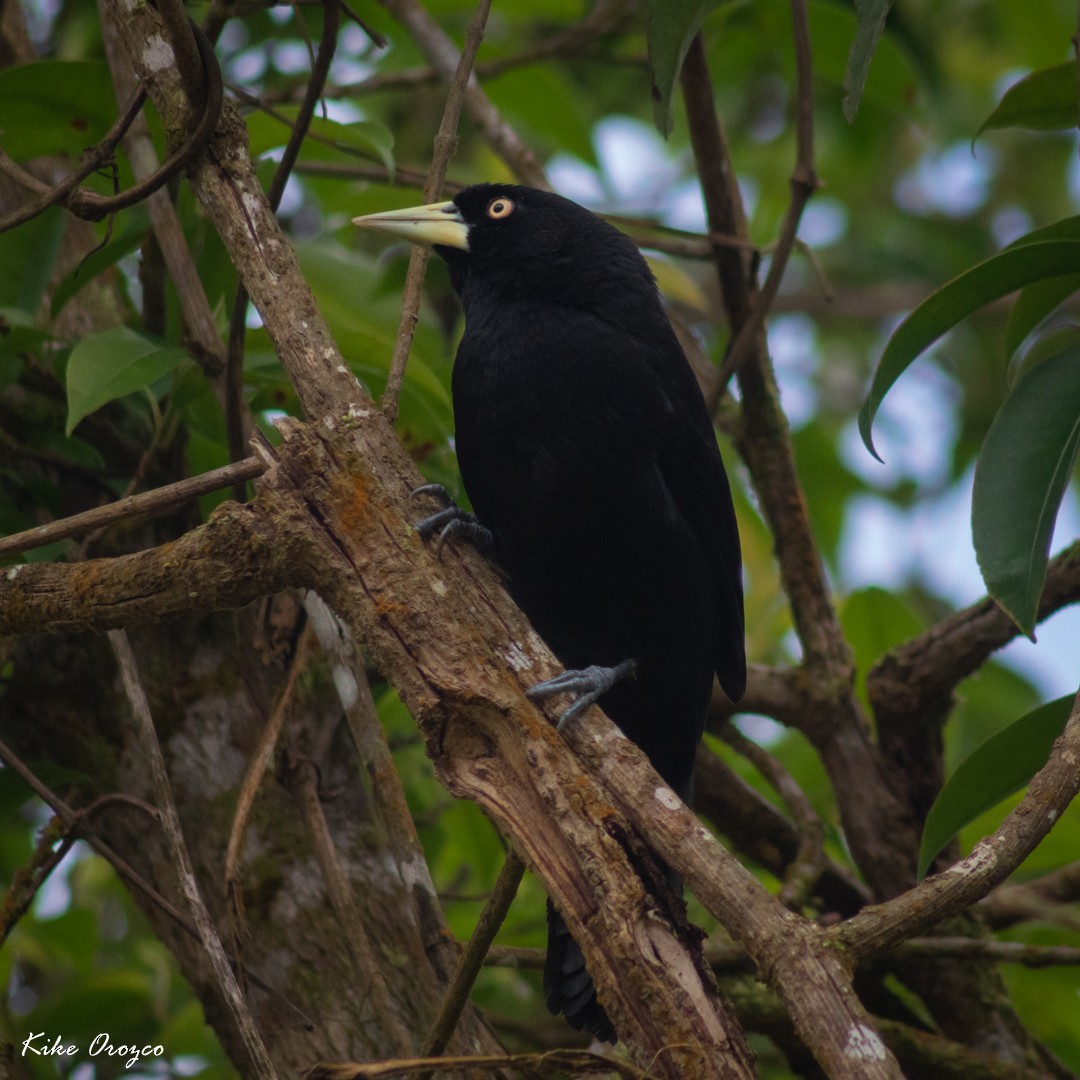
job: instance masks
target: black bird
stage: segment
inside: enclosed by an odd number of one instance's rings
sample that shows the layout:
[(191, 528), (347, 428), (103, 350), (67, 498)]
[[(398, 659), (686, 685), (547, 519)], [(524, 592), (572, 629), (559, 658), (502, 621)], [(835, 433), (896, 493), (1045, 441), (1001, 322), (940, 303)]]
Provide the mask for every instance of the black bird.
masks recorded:
[[(746, 684), (740, 546), (728, 482), (700, 389), (662, 307), (653, 275), (633, 242), (599, 217), (561, 196), (521, 186), (483, 183), (463, 190), (453, 201), (357, 218), (354, 223), (430, 245), (445, 261), (466, 318), (452, 379), (457, 454), (463, 482), (475, 511), (471, 533), (490, 537), (492, 554), (507, 573), (514, 598), (567, 670), (566, 675), (532, 688), (533, 697), (571, 690), (581, 694), (560, 722), (595, 700), (682, 798), (689, 800), (693, 765), (715, 674), (730, 700), (740, 699)], [(549, 946), (543, 981), (548, 1007), (603, 1040), (614, 1041), (615, 1031), (597, 998), (581, 952), (549, 902)], [(454, 508), (430, 521), (461, 516)]]

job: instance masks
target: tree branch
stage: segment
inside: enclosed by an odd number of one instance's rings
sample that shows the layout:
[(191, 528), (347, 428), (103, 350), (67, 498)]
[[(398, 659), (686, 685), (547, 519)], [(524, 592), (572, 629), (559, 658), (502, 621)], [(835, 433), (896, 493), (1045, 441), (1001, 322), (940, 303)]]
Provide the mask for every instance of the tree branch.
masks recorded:
[(876, 1033), (873, 1022), (851, 989), (851, 968), (842, 951), (828, 948), (822, 929), (783, 908), (700, 823), (655, 774), (637, 747), (624, 737), (598, 738), (592, 721), (587, 731), (575, 724), (567, 733), (567, 741), (594, 774), (601, 778), (623, 813), (661, 858), (682, 875), (692, 892), (754, 960), (759, 977), (779, 995), (791, 1016), (799, 1036), (831, 1079), (902, 1077), (896, 1062)]
[[(546, 177), (532, 150), (526, 146), (505, 121), (473, 75), (466, 86), (464, 106), (493, 149), (507, 164), (521, 182), (535, 187), (548, 188)], [(379, 0), (407, 30), (421, 50), (446, 83), (451, 83), (458, 65), (458, 49), (417, 0)]]
[(1079, 693), (1063, 735), (1056, 741), (1047, 764), (1034, 776), (1022, 801), (991, 836), (979, 841), (970, 855), (892, 901), (865, 910), (827, 933), (860, 958), (889, 950), (902, 941), (918, 935), (950, 915), (969, 907), (1010, 875), (1048, 833), (1080, 789), (1080, 697)]
[[(993, 653), (1020, 634), (1016, 625), (990, 597), (947, 617), (930, 629), (881, 657), (867, 675), (867, 689), (879, 726), (895, 731), (900, 737), (913, 726), (938, 725), (951, 706), (952, 693), (958, 683), (976, 671)], [(1038, 614), (1040, 622), (1067, 605), (1080, 601), (1080, 540), (1050, 560)]]
[(252, 457), (238, 462), (158, 489), (127, 497), (100, 507), (51, 522), (25, 531), (0, 538), (0, 556), (35, 548), (67, 538), (86, 530), (97, 529), (187, 502), (203, 495), (260, 475), (265, 467), (260, 459)]
[[(466, 34), (466, 39), (450, 82), (443, 112), (435, 138), (431, 164), (423, 192), (424, 205), (436, 202), (441, 192), (450, 160), (456, 151), (458, 124), (466, 90), (483, 36), (492, 0), (479, 0)], [(381, 407), (392, 424), (396, 420), (399, 398), (420, 309), (423, 284), (430, 252), (429, 248), (414, 245), (411, 249), (403, 294), (401, 315)]]
[(136, 663), (125, 630), (109, 631), (109, 637), (119, 665), (123, 682), (141, 738), (144, 755), (153, 776), (160, 818), (171, 849), (173, 862), (181, 890), (188, 904), (203, 947), (211, 963), (218, 985), (241, 1035), (250, 1060), (249, 1069), (261, 1080), (276, 1080), (276, 1073), (254, 1020), (248, 1008), (199, 889), (183, 835), (182, 827), (171, 792), (171, 787), (147, 700), (137, 673)]
[(61, 631), (102, 630), (147, 621), (155, 621), (197, 610), (224, 610), (238, 608), (260, 597), (303, 582), (305, 572), (299, 560), (300, 547), (294, 531), (257, 504), (223, 504), (203, 526), (166, 545), (135, 554), (75, 563), (37, 563), (17, 565), (0, 571), (0, 636)]

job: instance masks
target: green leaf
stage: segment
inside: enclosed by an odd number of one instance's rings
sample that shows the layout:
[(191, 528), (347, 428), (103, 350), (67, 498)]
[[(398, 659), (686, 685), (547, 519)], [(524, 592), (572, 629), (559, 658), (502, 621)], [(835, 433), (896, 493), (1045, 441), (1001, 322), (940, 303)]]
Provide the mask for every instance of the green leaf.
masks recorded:
[(875, 49), (882, 34), (892, 0), (855, 0), (858, 28), (850, 50), (844, 80), (845, 96), (843, 106), (844, 118), (850, 123), (855, 119)]
[(125, 256), (136, 250), (145, 238), (148, 226), (148, 217), (140, 205), (122, 216), (124, 227), (117, 237), (103, 247), (96, 249), (69, 272), (59, 283), (52, 298), (51, 313), (54, 319), (69, 300), (98, 275), (112, 267)]
[(560, 65), (550, 63), (543, 66), (513, 69), (485, 81), (485, 86), (494, 101), (515, 126), (522, 125), (532, 136), (538, 136), (555, 149), (571, 153), (589, 164), (596, 165), (596, 156), (591, 137), (591, 125), (587, 102), (582, 101), (580, 91), (569, 84), (565, 71)]
[(40, 60), (0, 71), (0, 133), (5, 151), (15, 160), (24, 160), (65, 151), (74, 159), (86, 148), (97, 143), (116, 119), (116, 102), (108, 66), (104, 61), (73, 61)]
[[(1021, 290), (1008, 318), (1005, 336), (1006, 356), (1011, 357), (1029, 333), (1065, 299), (1080, 287), (1080, 274), (1039, 281)], [(1073, 216), (1029, 232), (1009, 245), (1010, 248), (1043, 241), (1080, 239), (1080, 217)]]
[(1010, 363), (1007, 375), (1008, 384), (1010, 389), (1016, 384), (1023, 375), (1042, 362), (1071, 348), (1080, 347), (1080, 326), (1072, 324), (1057, 327), (1042, 334), (1036, 339), (1023, 355), (1014, 356)]
[(184, 350), (174, 347), (162, 348), (159, 343), (128, 328), (118, 328), (86, 336), (72, 350), (67, 369), (68, 415), (66, 434), (70, 434), (82, 418), (108, 402), (148, 386), (174, 369), (187, 355)]
[(869, 393), (859, 415), (859, 430), (865, 444), (872, 454), (880, 460), (872, 441), (872, 423), (887, 392), (906, 369), (925, 349), (950, 329), (983, 306), (1033, 282), (1080, 272), (1080, 240), (1049, 240), (1040, 242), (1022, 243), (1007, 248), (963, 273), (930, 295), (902, 322), (890, 339), (875, 371)]
[(1066, 299), (1080, 288), (1080, 273), (1040, 281), (1021, 290), (1011, 310), (1006, 324), (1005, 337), (1006, 356), (1011, 357), (1031, 331)]
[(1028, 713), (985, 742), (960, 764), (942, 788), (928, 814), (924, 827), (918, 862), (918, 877), (922, 878), (934, 858), (958, 832), (985, 811), (1024, 786), (1048, 759), (1054, 740), (1061, 735), (1075, 699), (1070, 695), (1050, 702)]
[(1077, 66), (1073, 60), (1053, 67), (1034, 72), (1011, 86), (997, 106), (976, 133), (976, 139), (985, 130), (1012, 127), (1043, 131), (1076, 128), (1079, 120)]
[(0, 273), (0, 306), (17, 308), (35, 318), (52, 277), (53, 269), (67, 226), (67, 211), (59, 207), (53, 207), (20, 226), (0, 234), (0, 266), (9, 272)]
[[(333, 145), (342, 152), (380, 161), (392, 176), (394, 167), (393, 148), (394, 142), (392, 133), (385, 125), (371, 121), (361, 121), (345, 124), (321, 117), (312, 117), (305, 141), (305, 148), (314, 138)], [(266, 113), (256, 113), (246, 118), (251, 140), (249, 151), (253, 159), (273, 149), (285, 146), (291, 136), (291, 127)], [(292, 123), (299, 112), (299, 106), (282, 106), (276, 111)], [(306, 155), (302, 147), (301, 158)]]
[(666, 139), (672, 129), (672, 98), (682, 65), (692, 40), (706, 18), (719, 4), (721, 0), (646, 0), (647, 16), (647, 40), (649, 60), (652, 73), (652, 94), (655, 126)]
[(972, 510), (973, 539), (979, 566), (991, 596), (1032, 640), (1054, 524), (1080, 445), (1080, 348), (1072, 347), (1044, 361), (1024, 375), (1006, 399), (988, 431), (976, 466)]

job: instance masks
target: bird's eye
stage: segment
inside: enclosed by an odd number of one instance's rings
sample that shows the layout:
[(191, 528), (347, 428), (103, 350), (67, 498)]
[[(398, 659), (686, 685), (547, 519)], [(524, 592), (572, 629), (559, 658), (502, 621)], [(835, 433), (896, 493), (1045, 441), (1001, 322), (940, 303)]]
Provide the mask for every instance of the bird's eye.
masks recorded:
[(496, 219), (501, 219), (507, 217), (513, 212), (515, 205), (513, 201), (505, 197), (497, 197), (490, 202), (486, 209), (486, 213), (489, 218)]

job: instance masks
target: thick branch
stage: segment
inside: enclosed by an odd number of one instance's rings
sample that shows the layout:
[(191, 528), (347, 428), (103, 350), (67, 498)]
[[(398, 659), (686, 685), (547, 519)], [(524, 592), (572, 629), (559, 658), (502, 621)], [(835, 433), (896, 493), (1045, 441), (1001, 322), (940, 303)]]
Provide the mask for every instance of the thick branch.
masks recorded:
[(257, 504), (226, 504), (216, 510), (207, 523), (170, 544), (126, 556), (75, 563), (37, 563), (13, 566), (0, 571), (0, 636), (47, 632), (108, 629), (146, 621), (155, 621), (195, 610), (222, 610), (238, 608), (260, 597), (304, 582), (295, 533)]
[(715, 839), (651, 770), (638, 748), (623, 737), (597, 738), (594, 727), (574, 726), (567, 734), (571, 746), (613, 793), (620, 809), (662, 858), (681, 874), (696, 897), (716, 916), (735, 941), (746, 949), (757, 966), (758, 976), (777, 992), (789, 1011), (799, 1036), (831, 1079), (850, 1078), (901, 1077), (898, 1065), (875, 1031), (871, 1020), (851, 989), (851, 969), (841, 951), (828, 948), (819, 928), (784, 909), (774, 897), (762, 893), (757, 881)]
[(428, 551), (409, 523), (408, 493), (419, 478), (384, 419), (376, 413), (356, 429), (355, 439), (322, 440), (314, 427), (287, 423), (280, 463), (259, 481), (260, 496), (290, 516), (305, 507), (315, 523), (310, 560), (322, 564), (318, 589), (370, 649), (375, 663), (396, 687), (420, 725), (439, 776), (452, 792), (481, 804), (543, 882), (587, 956), (604, 1003), (635, 1056), (666, 1077), (751, 1077), (749, 1054), (729, 1015), (720, 1010), (693, 949), (672, 934), (628, 856), (630, 827), (524, 695), (525, 685), (558, 671), (557, 663), (500, 587), (491, 568), (472, 551)]
[[(976, 671), (994, 652), (1019, 635), (1018, 627), (992, 599), (987, 598), (947, 617), (922, 634), (885, 655), (868, 674), (867, 687), (879, 726), (907, 730), (913, 725), (940, 722), (951, 705), (952, 692), (958, 683)], [(1076, 542), (1050, 561), (1038, 615), (1040, 621), (1080, 599), (1080, 542)]]

